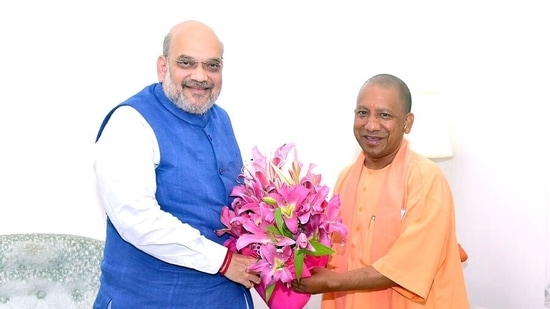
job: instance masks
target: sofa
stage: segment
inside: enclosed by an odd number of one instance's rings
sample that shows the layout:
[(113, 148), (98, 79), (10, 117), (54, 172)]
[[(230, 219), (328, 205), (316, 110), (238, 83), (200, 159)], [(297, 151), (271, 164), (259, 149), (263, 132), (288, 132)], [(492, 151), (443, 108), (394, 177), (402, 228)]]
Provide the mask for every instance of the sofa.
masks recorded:
[(103, 254), (104, 241), (79, 235), (40, 233), (28, 233), (26, 234), (14, 234), (0, 235), (0, 309), (8, 308), (19, 309), (54, 309), (91, 308), (99, 287), (100, 265)]

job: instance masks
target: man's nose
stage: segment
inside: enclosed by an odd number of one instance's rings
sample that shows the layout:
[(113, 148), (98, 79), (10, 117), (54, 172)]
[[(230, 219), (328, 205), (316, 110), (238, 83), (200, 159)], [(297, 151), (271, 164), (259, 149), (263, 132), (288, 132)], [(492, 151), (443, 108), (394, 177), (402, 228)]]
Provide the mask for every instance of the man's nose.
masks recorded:
[(372, 131), (376, 131), (380, 129), (380, 123), (378, 119), (378, 118), (373, 115), (369, 115), (367, 118), (364, 126), (367, 130)]
[(191, 75), (191, 79), (195, 80), (200, 82), (205, 81), (208, 79), (208, 75), (205, 69), (204, 68), (202, 63), (198, 63), (198, 64), (192, 71)]

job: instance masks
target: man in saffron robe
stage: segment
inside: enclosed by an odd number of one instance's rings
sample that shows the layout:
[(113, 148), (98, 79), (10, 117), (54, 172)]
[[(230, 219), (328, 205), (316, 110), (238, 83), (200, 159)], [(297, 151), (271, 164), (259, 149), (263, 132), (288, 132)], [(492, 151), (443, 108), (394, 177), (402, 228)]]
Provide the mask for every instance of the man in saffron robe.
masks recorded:
[(163, 52), (157, 59), (158, 83), (153, 83), (112, 109), (105, 118), (97, 135), (95, 167), (99, 194), (107, 215), (107, 225), (104, 257), (101, 266), (100, 288), (94, 305), (95, 309), (117, 309), (216, 308), (239, 309), (254, 308), (249, 288), (261, 281), (258, 275), (246, 271), (257, 260), (240, 254), (232, 254), (223, 244), (228, 236), (218, 237), (214, 232), (224, 227), (220, 220), (222, 206), (231, 205), (230, 192), (237, 182), (243, 163), (228, 113), (215, 103), (222, 87), (223, 46), (212, 29), (199, 21), (185, 21), (174, 26), (164, 39)]
[(408, 86), (398, 77), (388, 74), (381, 74), (372, 77), (363, 84), (357, 98), (354, 122), (354, 135), (362, 150), (354, 163), (345, 168), (340, 174), (334, 190), (341, 198), (340, 216), (348, 229), (348, 238), (345, 243), (334, 242), (336, 254), (331, 258), (328, 269), (316, 268), (312, 276), (292, 283), (296, 291), (315, 294), (323, 292), (322, 309), (469, 309), (469, 303), (461, 263), (465, 256), (456, 239), (453, 197), (445, 176), (435, 163), (410, 150), (404, 135), (410, 132), (415, 118), (411, 111), (411, 96)]

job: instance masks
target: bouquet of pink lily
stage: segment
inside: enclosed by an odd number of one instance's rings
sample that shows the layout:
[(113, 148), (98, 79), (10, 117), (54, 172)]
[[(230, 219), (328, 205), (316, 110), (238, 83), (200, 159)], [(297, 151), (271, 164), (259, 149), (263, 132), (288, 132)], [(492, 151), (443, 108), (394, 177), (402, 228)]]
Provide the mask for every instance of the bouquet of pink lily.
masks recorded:
[[(231, 194), (234, 198), (231, 207), (225, 206), (222, 211), (221, 221), (227, 228), (216, 231), (219, 236), (229, 232), (230, 237), (225, 244), (230, 250), (258, 258), (258, 262), (251, 266), (250, 270), (259, 272), (262, 282), (254, 288), (271, 309), (284, 308), (284, 309), (303, 308), (309, 300), (311, 295), (298, 293), (290, 289), (291, 280), (304, 278), (311, 275), (310, 270), (316, 267), (326, 267), (329, 255), (333, 253), (331, 237), (333, 233), (340, 233), (343, 240), (347, 235), (347, 229), (337, 216), (340, 208), (340, 198), (335, 194), (328, 200), (329, 188), (321, 184), (321, 175), (313, 173), (314, 165), (310, 164), (307, 169), (302, 169), (303, 165), (298, 159), (294, 144), (285, 144), (276, 149), (274, 156), (270, 158), (264, 155), (255, 146), (252, 151), (253, 158), (241, 174), (242, 184), (234, 187)], [(293, 157), (288, 156), (292, 151)]]

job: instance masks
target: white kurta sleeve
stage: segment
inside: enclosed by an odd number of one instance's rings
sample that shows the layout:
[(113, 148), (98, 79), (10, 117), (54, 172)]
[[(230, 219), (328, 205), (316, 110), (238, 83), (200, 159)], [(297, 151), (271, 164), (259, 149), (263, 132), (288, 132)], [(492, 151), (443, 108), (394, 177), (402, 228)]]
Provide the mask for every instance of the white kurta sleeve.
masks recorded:
[(107, 215), (123, 239), (146, 253), (166, 262), (195, 269), (208, 273), (217, 273), (228, 249), (206, 238), (196, 229), (161, 209), (155, 197), (156, 187), (155, 170), (160, 161), (159, 146), (153, 130), (143, 117), (133, 107), (123, 106), (116, 110), (102, 132), (101, 138), (96, 142), (94, 167), (96, 175), (97, 189)]

